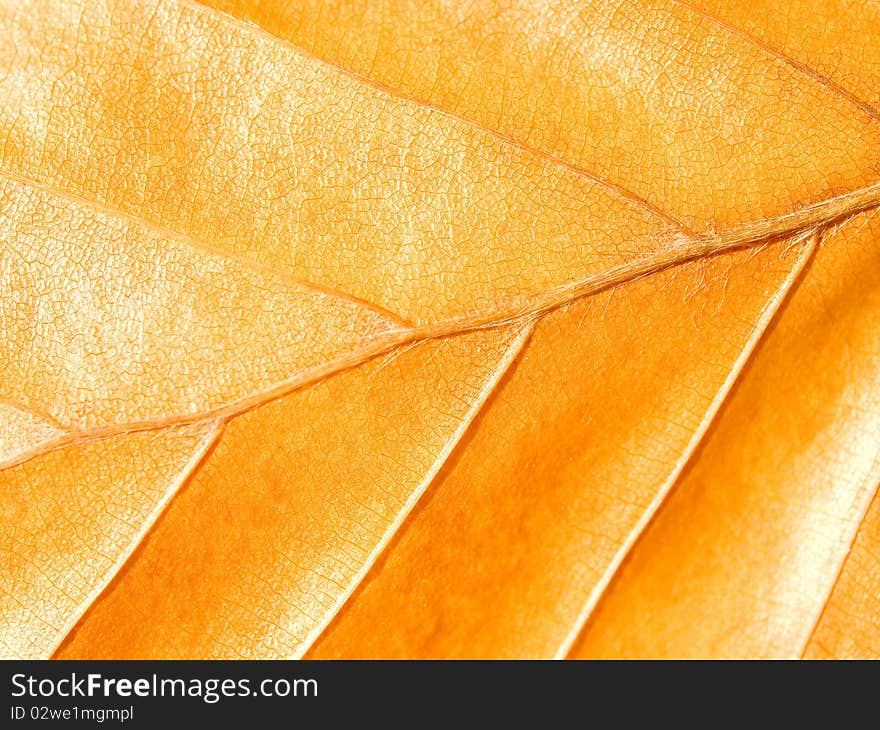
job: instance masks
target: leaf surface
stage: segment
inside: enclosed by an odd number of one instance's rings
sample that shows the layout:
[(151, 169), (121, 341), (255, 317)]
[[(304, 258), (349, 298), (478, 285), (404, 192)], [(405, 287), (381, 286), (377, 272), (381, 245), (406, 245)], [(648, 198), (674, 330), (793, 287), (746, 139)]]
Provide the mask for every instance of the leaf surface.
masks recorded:
[[(272, 658), (295, 656), (327, 621), (420, 495), (522, 344), (525, 333), (495, 329), (424, 344), (398, 356), (391, 355), (260, 407), (232, 422), (196, 477), (165, 514), (118, 579), (102, 597), (59, 653), (59, 658), (96, 657), (151, 657)], [(180, 601), (180, 586), (186, 586), (186, 601)]]
[[(748, 353), (773, 315), (810, 249), (771, 247), (761, 253), (747, 252), (701, 261), (577, 302), (569, 310), (548, 315), (537, 327), (515, 370), (481, 415), (480, 424), (426, 496), (383, 562), (315, 646), (313, 658), (451, 656), (472, 658), (554, 656), (562, 649), (590, 594), (599, 591), (645, 515), (661, 499), (724, 398)], [(664, 340), (645, 347), (655, 332), (664, 332)], [(756, 277), (767, 283), (756, 288)]]
[(3, 623), (2, 648), (5, 657), (33, 658), (48, 657), (107, 582), (112, 578), (189, 473), (195, 468), (215, 436), (210, 426), (178, 428), (102, 439), (48, 452), (24, 464), (5, 469), (0, 476), (4, 498), (1, 516), (3, 589), (0, 595), (0, 615)]
[(0, 140), (0, 480), (11, 497), (3, 511), (3, 655), (36, 657), (563, 656), (876, 656), (876, 504), (878, 437), (877, 207), (880, 203), (877, 6), (828, 0), (783, 12), (772, 4), (664, 0), (459, 2), (192, 0), (0, 1)]
[[(731, 28), (676, 0), (505, 1), (479, 0), (467, 3), (413, 0), (389, 4), (354, 0), (307, 0), (303, 2), (260, 0), (209, 0), (210, 4), (253, 22), (329, 61), (404, 95), (451, 112), (626, 189), (697, 232), (716, 231), (778, 215), (877, 181), (878, 115), (839, 93), (839, 89)], [(805, 4), (794, 13), (768, 10), (780, 36), (788, 32), (806, 61), (812, 59), (805, 47), (820, 26), (868, 28), (863, 35), (848, 33), (843, 46), (864, 80), (853, 88), (877, 91), (869, 74), (876, 73), (876, 7), (871, 3), (852, 4), (829, 1), (826, 6), (850, 6), (848, 25), (839, 17), (832, 26), (826, 20), (841, 13)], [(728, 20), (760, 14), (748, 3), (726, 2)], [(825, 58), (839, 58), (833, 51), (838, 36), (830, 36)]]
[(851, 221), (824, 242), (807, 276), (793, 295), (771, 336), (764, 342), (702, 448), (600, 604), (575, 649), (576, 656), (752, 656), (789, 657), (799, 655), (808, 640), (878, 484), (880, 443), (877, 330), (880, 324), (878, 220), (872, 212)]
[(823, 612), (810, 638), (804, 653), (805, 658), (826, 659), (841, 658), (876, 659), (880, 652), (880, 626), (877, 619), (880, 614), (877, 597), (880, 593), (880, 575), (877, 558), (878, 530), (880, 526), (880, 499), (876, 496), (862, 523)]

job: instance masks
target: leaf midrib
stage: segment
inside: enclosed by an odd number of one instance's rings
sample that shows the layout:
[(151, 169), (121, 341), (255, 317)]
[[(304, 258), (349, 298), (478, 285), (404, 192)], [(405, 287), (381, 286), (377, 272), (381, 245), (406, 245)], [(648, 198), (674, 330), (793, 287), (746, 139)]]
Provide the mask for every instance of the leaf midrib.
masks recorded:
[[(285, 276), (292, 283), (340, 297), (374, 311), (398, 324), (399, 328), (367, 342), (366, 346), (337, 359), (213, 409), (85, 429), (70, 428), (65, 434), (0, 463), (0, 471), (42, 454), (75, 443), (131, 432), (149, 430), (219, 418), (227, 419), (405, 344), (533, 319), (577, 299), (694, 259), (824, 226), (880, 204), (880, 183), (815, 203), (779, 217), (752, 220), (721, 236), (695, 234), (674, 217), (628, 189), (552, 153), (510, 137), (466, 117), (390, 87), (370, 77), (352, 71), (272, 33), (262, 27), (194, 0), (178, 0), (179, 4), (216, 17), (246, 34), (257, 35), (389, 95), (443, 114), (580, 175), (679, 229), (681, 236), (668, 240), (660, 240), (658, 250), (606, 271), (535, 294), (525, 305), (511, 306), (509, 302), (498, 302), (483, 310), (417, 328), (381, 306), (338, 289)], [(0, 169), (0, 174), (23, 184), (31, 185), (90, 206), (105, 213), (136, 221), (141, 225), (205, 251), (237, 261), (258, 270), (270, 269), (247, 257), (234, 254), (134, 214), (30, 178)], [(862, 108), (866, 104), (815, 71), (744, 32), (689, 4), (686, 0), (673, 0), (676, 4), (743, 37), (767, 53), (777, 56), (811, 80)], [(868, 105), (867, 111), (877, 119), (877, 112)]]
[[(696, 259), (770, 242), (781, 243), (791, 236), (829, 225), (880, 205), (880, 188), (878, 184), (829, 199), (785, 215), (748, 224), (726, 235), (681, 237), (663, 242), (654, 252), (571, 283), (539, 292), (525, 304), (498, 301), (492, 308), (422, 326), (409, 325), (398, 318), (399, 328), (386, 331), (339, 358), (294, 374), (284, 380), (215, 408), (85, 429), (72, 428), (57, 438), (45, 441), (0, 462), (0, 472), (49, 452), (75, 444), (119, 435), (219, 419), (225, 421), (332, 375), (359, 365), (403, 345), (460, 334), (471, 331), (527, 322), (579, 299)], [(209, 245), (136, 216), (58, 189), (0, 168), (0, 176), (20, 184), (50, 191), (55, 195), (138, 223), (149, 229), (220, 256), (228, 256)], [(352, 300), (381, 312), (385, 310), (346, 293), (297, 281), (298, 285), (310, 286)], [(241, 256), (235, 259), (261, 270), (262, 266)]]

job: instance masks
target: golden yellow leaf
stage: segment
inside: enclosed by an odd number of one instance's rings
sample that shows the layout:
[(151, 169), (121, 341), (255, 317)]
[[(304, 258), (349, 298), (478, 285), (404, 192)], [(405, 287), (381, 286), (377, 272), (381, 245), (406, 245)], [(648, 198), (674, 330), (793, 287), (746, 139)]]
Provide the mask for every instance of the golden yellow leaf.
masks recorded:
[[(793, 656), (803, 652), (880, 480), (880, 377), (876, 365), (880, 360), (880, 221), (873, 212), (855, 218), (823, 243), (810, 270), (758, 353), (678, 486), (603, 599), (576, 648), (577, 655), (698, 656)], [(876, 614), (867, 611), (862, 621), (876, 623)]]
[(827, 0), (786, 11), (769, 2), (596, 1), (134, 0), (3, 0), (0, 8), (0, 236), (0, 488), (2, 653), (9, 657), (132, 658), (736, 656), (880, 656), (877, 486), (880, 481), (880, 218), (880, 32), (876, 5)]

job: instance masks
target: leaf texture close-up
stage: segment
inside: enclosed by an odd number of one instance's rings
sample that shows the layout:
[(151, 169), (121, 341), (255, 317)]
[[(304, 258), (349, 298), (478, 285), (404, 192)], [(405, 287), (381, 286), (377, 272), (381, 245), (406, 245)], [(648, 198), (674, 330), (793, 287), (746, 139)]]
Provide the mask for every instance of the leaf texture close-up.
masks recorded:
[(880, 1), (869, 0), (253, 0), (0, 0), (0, 657), (21, 659), (550, 658), (880, 658)]

